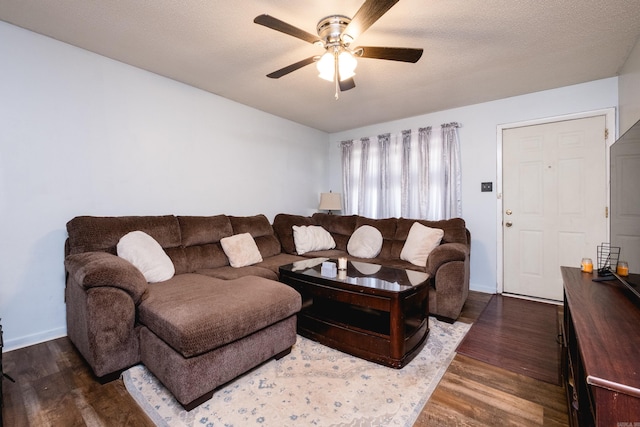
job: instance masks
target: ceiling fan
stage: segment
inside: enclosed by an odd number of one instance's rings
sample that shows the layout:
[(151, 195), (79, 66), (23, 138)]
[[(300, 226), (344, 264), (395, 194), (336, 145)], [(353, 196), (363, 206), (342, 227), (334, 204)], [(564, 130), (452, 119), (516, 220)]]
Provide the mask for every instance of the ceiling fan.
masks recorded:
[(335, 99), (339, 98), (339, 91), (345, 91), (355, 87), (354, 77), (357, 63), (357, 57), (416, 63), (422, 55), (423, 49), (388, 47), (362, 46), (351, 48), (351, 43), (389, 10), (398, 0), (366, 0), (352, 19), (342, 15), (330, 15), (320, 20), (317, 25), (317, 36), (296, 27), (266, 14), (259, 15), (254, 19), (254, 23), (282, 32), (325, 49), (325, 54), (312, 56), (270, 73), (267, 77), (277, 79), (312, 63), (316, 63), (321, 78), (335, 82)]

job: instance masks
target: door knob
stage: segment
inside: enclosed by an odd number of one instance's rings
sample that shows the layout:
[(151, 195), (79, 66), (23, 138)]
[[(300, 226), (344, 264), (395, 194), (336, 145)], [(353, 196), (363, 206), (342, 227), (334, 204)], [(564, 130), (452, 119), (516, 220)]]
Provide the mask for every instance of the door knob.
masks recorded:
[(506, 227), (510, 227), (514, 224), (510, 221), (507, 221), (505, 224)]
[(511, 209), (507, 209), (506, 211), (506, 215), (512, 215), (512, 213), (513, 213)]

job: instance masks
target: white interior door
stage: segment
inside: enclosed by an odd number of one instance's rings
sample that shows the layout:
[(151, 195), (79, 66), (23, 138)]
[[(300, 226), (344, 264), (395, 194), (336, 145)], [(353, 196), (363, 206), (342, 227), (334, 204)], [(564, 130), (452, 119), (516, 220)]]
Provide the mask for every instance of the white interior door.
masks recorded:
[(605, 137), (606, 121), (604, 115), (503, 130), (502, 163), (503, 292), (561, 301), (562, 297), (561, 265), (579, 266), (582, 257), (589, 256), (596, 262), (596, 247), (606, 241), (607, 231), (606, 206), (607, 189), (606, 174), (606, 142)]

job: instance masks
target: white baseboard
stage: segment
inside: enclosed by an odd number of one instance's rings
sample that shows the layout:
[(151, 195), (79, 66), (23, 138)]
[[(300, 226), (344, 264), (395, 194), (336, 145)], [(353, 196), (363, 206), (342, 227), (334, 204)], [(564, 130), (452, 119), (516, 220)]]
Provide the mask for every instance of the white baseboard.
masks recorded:
[(7, 340), (3, 340), (4, 345), (2, 351), (6, 352), (52, 340), (66, 336), (67, 334), (66, 328), (58, 328), (31, 335)]
[(492, 294), (496, 294), (497, 292), (496, 287), (491, 287), (484, 285), (474, 284), (470, 283), (470, 290), (485, 293)]
[(561, 301), (554, 300), (535, 297), (524, 295), (508, 293), (502, 293), (503, 296), (508, 297), (517, 298), (532, 301), (551, 304), (558, 305), (563, 305), (563, 302)]

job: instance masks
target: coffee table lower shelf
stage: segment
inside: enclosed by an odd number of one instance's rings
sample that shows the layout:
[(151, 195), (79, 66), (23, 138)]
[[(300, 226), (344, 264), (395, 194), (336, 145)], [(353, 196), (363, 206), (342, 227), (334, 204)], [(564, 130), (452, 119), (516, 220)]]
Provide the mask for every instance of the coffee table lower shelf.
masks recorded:
[[(401, 338), (401, 342), (392, 343), (391, 336), (357, 327), (352, 324), (348, 324), (334, 320), (301, 313), (298, 317), (298, 325), (297, 330), (300, 335), (336, 349), (363, 359), (398, 369), (403, 367), (413, 359), (420, 351), (426, 342), (429, 330), (428, 325), (428, 319), (425, 319), (419, 327), (414, 329), (412, 333), (405, 338)], [(391, 350), (394, 345), (410, 350), (398, 357), (394, 357)]]

